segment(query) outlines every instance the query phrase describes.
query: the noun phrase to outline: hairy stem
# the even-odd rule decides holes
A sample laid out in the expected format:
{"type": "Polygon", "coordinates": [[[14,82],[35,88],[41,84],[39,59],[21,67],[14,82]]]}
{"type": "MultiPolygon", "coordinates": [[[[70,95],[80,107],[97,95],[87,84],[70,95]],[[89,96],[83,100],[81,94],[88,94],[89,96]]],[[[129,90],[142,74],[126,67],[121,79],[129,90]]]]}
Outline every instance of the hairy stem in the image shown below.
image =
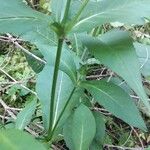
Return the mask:
{"type": "Polygon", "coordinates": [[[64,39],[63,38],[59,38],[58,40],[58,44],[56,57],[54,71],[53,77],[52,90],[49,92],[51,92],[50,107],[50,111],[49,124],[48,137],[51,132],[53,127],[53,121],[54,107],[55,95],[57,83],[58,74],[60,62],[61,55],[63,43],[64,39]]]}

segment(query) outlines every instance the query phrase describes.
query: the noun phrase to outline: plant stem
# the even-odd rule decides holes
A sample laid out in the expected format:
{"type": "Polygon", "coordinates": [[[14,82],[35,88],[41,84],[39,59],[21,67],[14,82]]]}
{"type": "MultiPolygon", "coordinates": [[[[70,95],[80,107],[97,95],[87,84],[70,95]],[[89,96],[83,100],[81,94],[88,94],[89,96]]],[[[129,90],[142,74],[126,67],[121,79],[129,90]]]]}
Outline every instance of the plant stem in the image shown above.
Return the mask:
{"type": "Polygon", "coordinates": [[[71,0],[67,0],[66,9],[65,10],[64,17],[62,21],[62,24],[65,24],[67,20],[68,16],[68,13],[70,8],[71,0]]]}
{"type": "Polygon", "coordinates": [[[63,38],[59,38],[58,40],[58,44],[56,57],[54,71],[53,75],[53,79],[52,88],[50,92],[51,92],[50,107],[50,111],[49,124],[48,137],[51,132],[53,127],[53,120],[54,106],[55,98],[55,94],[57,83],[58,74],[60,62],[61,55],[63,43],[64,39],[63,38]]]}
{"type": "MultiPolygon", "coordinates": [[[[46,137],[51,137],[53,129],[53,117],[54,113],[55,109],[54,111],[55,104],[54,106],[55,102],[55,96],[57,84],[57,81],[59,69],[60,61],[62,49],[63,44],[65,35],[64,29],[63,25],[66,23],[68,16],[68,14],[70,7],[71,0],[67,0],[65,11],[64,17],[61,24],[60,23],[60,27],[62,27],[62,28],[60,31],[58,26],[58,33],[56,33],[58,37],[58,44],[56,57],[54,71],[52,84],[52,88],[50,92],[51,92],[50,107],[50,111],[49,123],[48,136],[46,137]],[[61,34],[61,30],[63,29],[63,31],[61,34]]],[[[52,138],[48,138],[49,140],[52,138]]]]}
{"type": "Polygon", "coordinates": [[[48,137],[47,139],[48,141],[52,138],[56,128],[57,128],[58,124],[64,113],[67,107],[68,106],[71,99],[77,87],[75,86],[71,92],[69,97],[65,105],[58,118],[58,120],[57,120],[55,125],[51,133],[48,137]]]}
{"type": "Polygon", "coordinates": [[[83,3],[79,9],[77,13],[73,19],[68,25],[67,28],[68,31],[70,31],[74,25],[78,20],[82,12],[86,6],[89,1],[90,0],[84,0],[83,3]]]}

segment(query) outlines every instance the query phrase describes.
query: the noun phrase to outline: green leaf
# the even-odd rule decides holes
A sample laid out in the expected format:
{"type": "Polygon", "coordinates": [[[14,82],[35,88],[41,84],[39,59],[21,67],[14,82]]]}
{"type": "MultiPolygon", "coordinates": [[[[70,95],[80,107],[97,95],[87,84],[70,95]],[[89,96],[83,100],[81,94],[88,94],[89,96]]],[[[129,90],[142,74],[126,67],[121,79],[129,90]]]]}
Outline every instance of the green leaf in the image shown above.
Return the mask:
{"type": "MultiPolygon", "coordinates": [[[[49,65],[45,65],[44,69],[43,70],[38,76],[37,80],[36,89],[38,95],[41,103],[42,104],[43,118],[45,129],[48,129],[49,125],[48,123],[49,119],[50,111],[51,113],[50,106],[50,97],[52,85],[53,76],[54,68],[49,65]]],[[[74,87],[72,82],[68,76],[64,72],[60,71],[59,72],[57,86],[56,90],[55,109],[53,119],[54,117],[54,122],[53,126],[55,124],[58,118],[58,117],[63,109],[68,99],[70,94],[74,87]]]]}
{"type": "Polygon", "coordinates": [[[104,107],[113,114],[117,117],[121,119],[127,123],[131,125],[139,128],[146,131],[147,130],[143,120],[140,115],[138,110],[133,101],[127,93],[121,88],[114,84],[110,82],[109,83],[104,80],[100,80],[98,81],[86,81],[82,83],[81,82],[81,86],[87,89],[92,95],[97,102],[104,107]]]}
{"type": "MultiPolygon", "coordinates": [[[[75,61],[74,63],[74,58],[71,52],[68,50],[67,49],[63,48],[60,62],[60,70],[64,71],[71,79],[74,82],[76,82],[77,78],[76,67],[75,61]]],[[[42,44],[40,46],[39,44],[39,49],[40,49],[42,54],[43,54],[45,60],[46,60],[48,65],[53,66],[55,65],[56,51],[57,53],[57,47],[53,47],[42,44]]]]}
{"type": "Polygon", "coordinates": [[[19,0],[4,0],[6,1],[0,0],[1,5],[0,6],[0,33],[10,33],[16,36],[18,36],[25,40],[32,42],[33,44],[37,44],[40,43],[54,45],[55,43],[54,33],[51,32],[50,27],[50,23],[52,23],[51,17],[46,15],[31,9],[31,8],[26,5],[26,4],[19,0]]]}
{"type": "Polygon", "coordinates": [[[95,120],[90,110],[85,105],[81,104],[75,111],[74,115],[73,113],[72,130],[72,141],[73,139],[74,149],[77,150],[87,150],[89,147],[94,137],[96,131],[96,127],[95,120]]]}
{"type": "Polygon", "coordinates": [[[73,115],[72,115],[70,116],[69,116],[65,123],[63,127],[63,131],[64,139],[66,143],[67,147],[69,147],[70,150],[74,150],[74,146],[72,138],[72,129],[73,115]]]}
{"type": "Polygon", "coordinates": [[[64,125],[63,129],[63,133],[65,141],[68,147],[72,150],[87,150],[89,147],[94,137],[96,130],[95,120],[90,110],[85,105],[81,104],[75,111],[67,120],[64,125]]]}
{"type": "Polygon", "coordinates": [[[105,122],[103,116],[98,112],[93,112],[94,118],[95,116],[96,126],[96,134],[94,140],[100,145],[102,145],[104,141],[105,135],[105,129],[106,131],[105,122]]]}
{"type": "Polygon", "coordinates": [[[18,34],[19,37],[26,41],[32,42],[31,43],[36,45],[39,50],[41,49],[39,48],[41,44],[49,46],[51,45],[52,46],[56,46],[57,44],[56,37],[55,33],[51,31],[49,23],[47,28],[43,26],[40,28],[36,28],[38,29],[34,31],[33,29],[32,31],[25,33],[27,34],[18,34]]]}
{"type": "Polygon", "coordinates": [[[23,110],[19,112],[19,115],[18,113],[17,118],[15,123],[15,127],[18,129],[23,130],[30,122],[32,118],[33,113],[34,114],[36,107],[37,101],[36,100],[32,100],[31,102],[27,104],[23,110]]]}
{"type": "Polygon", "coordinates": [[[133,95],[134,93],[134,91],[125,83],[127,82],[123,82],[123,80],[119,77],[112,77],[110,80],[111,82],[120,87],[127,93],[130,95],[133,95]]]}
{"type": "Polygon", "coordinates": [[[88,36],[81,36],[81,39],[83,43],[90,51],[101,63],[105,65],[111,69],[123,78],[127,83],[136,93],[141,99],[145,105],[148,109],[148,111],[150,111],[150,107],[147,96],[146,95],[142,85],[142,81],[140,72],[140,68],[137,56],[134,47],[132,43],[132,40],[126,32],[114,30],[103,35],[98,39],[88,36]]]}
{"type": "Polygon", "coordinates": [[[10,32],[16,34],[22,34],[33,30],[37,30],[37,28],[43,26],[41,25],[45,24],[44,22],[45,20],[47,24],[48,22],[48,18],[47,16],[43,14],[33,10],[24,3],[22,1],[18,0],[4,0],[6,1],[0,0],[1,5],[0,8],[0,32],[4,33],[6,32],[10,32]],[[41,20],[41,24],[40,22],[41,20]]]}
{"type": "MultiPolygon", "coordinates": [[[[93,28],[106,23],[115,22],[119,22],[129,24],[143,24],[144,22],[144,17],[149,17],[150,15],[150,8],[149,10],[150,1],[148,0],[142,1],[144,0],[131,0],[133,1],[127,0],[119,0],[121,1],[115,0],[103,0],[95,2],[91,1],[89,2],[84,10],[81,15],[80,18],[73,28],[74,32],[88,31],[92,29],[93,28]]],[[[72,15],[74,15],[74,10],[78,10],[82,2],[78,3],[77,2],[73,4],[71,10],[73,10],[72,15]]]]}
{"type": "Polygon", "coordinates": [[[54,15],[56,23],[57,22],[61,22],[63,20],[65,12],[66,4],[67,0],[61,0],[59,1],[55,0],[51,0],[50,4],[51,6],[53,16],[54,15]]]}
{"type": "Polygon", "coordinates": [[[137,55],[139,59],[139,61],[141,65],[141,71],[143,75],[147,77],[148,76],[150,76],[150,66],[149,68],[150,64],[150,46],[148,45],[141,44],[136,42],[135,44],[134,42],[134,46],[136,50],[137,55]]]}
{"type": "Polygon", "coordinates": [[[95,116],[96,126],[96,133],[93,141],[91,145],[90,146],[90,150],[102,150],[103,148],[102,144],[103,145],[104,144],[105,132],[106,128],[105,127],[105,122],[103,116],[98,112],[93,112],[94,118],[95,116]]]}
{"type": "Polygon", "coordinates": [[[40,143],[37,141],[30,135],[22,131],[20,131],[16,129],[10,129],[6,130],[1,130],[0,133],[0,149],[3,150],[24,150],[29,149],[30,145],[32,148],[32,149],[41,150],[46,150],[46,149],[42,143],[40,143]]]}

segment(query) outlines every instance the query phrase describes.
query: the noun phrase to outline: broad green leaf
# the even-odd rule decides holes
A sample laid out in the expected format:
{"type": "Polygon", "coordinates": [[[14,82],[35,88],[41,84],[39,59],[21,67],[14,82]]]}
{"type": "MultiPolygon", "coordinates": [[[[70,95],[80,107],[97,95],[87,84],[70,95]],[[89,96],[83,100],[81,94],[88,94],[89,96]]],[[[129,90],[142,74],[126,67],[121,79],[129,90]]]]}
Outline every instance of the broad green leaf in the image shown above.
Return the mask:
{"type": "MultiPolygon", "coordinates": [[[[50,111],[50,97],[52,84],[54,67],[53,67],[48,64],[44,66],[44,69],[40,73],[37,78],[36,90],[39,97],[40,101],[42,105],[43,116],[44,124],[45,128],[48,129],[48,124],[50,111]]],[[[59,71],[57,86],[56,90],[55,103],[55,109],[53,119],[54,117],[54,122],[53,126],[55,124],[58,118],[66,103],[74,87],[73,83],[67,74],[61,71],[59,71]]],[[[67,109],[66,113],[64,116],[62,120],[65,120],[68,116],[66,115],[70,115],[70,111],[71,111],[73,106],[71,104],[71,106],[69,105],[67,109]]]]}
{"type": "Polygon", "coordinates": [[[3,127],[6,129],[14,129],[15,127],[15,122],[11,122],[7,124],[3,127]]]}
{"type": "Polygon", "coordinates": [[[56,0],[51,0],[50,5],[51,5],[52,13],[54,16],[56,22],[61,22],[63,20],[65,12],[66,4],[67,0],[58,0],[60,1],[56,0]]]}
{"type": "Polygon", "coordinates": [[[15,127],[18,129],[23,130],[30,122],[32,118],[33,113],[34,114],[36,107],[37,102],[35,99],[33,100],[25,106],[25,108],[20,112],[19,113],[17,116],[16,122],[15,123],[15,127]]]}
{"type": "Polygon", "coordinates": [[[48,18],[47,16],[43,14],[33,10],[29,7],[22,1],[18,0],[4,0],[6,1],[0,0],[1,5],[0,8],[0,32],[4,33],[9,32],[16,34],[24,34],[33,30],[35,31],[43,25],[45,25],[44,20],[48,25],[48,18]]]}
{"type": "Polygon", "coordinates": [[[105,135],[105,130],[106,130],[104,118],[99,112],[93,112],[94,118],[95,116],[96,126],[96,133],[94,138],[94,142],[95,141],[100,145],[102,145],[104,141],[105,135]]]}
{"type": "Polygon", "coordinates": [[[39,50],[41,49],[39,48],[41,44],[51,46],[49,45],[54,46],[56,46],[57,45],[56,36],[54,32],[52,31],[51,31],[50,27],[50,23],[49,23],[47,28],[43,26],[40,28],[36,28],[38,29],[34,31],[33,29],[32,31],[25,33],[27,34],[23,34],[17,35],[21,38],[26,41],[32,42],[31,43],[36,45],[39,50]]]}
{"type": "Polygon", "coordinates": [[[134,43],[134,46],[136,50],[137,55],[139,59],[139,61],[141,65],[141,68],[140,66],[143,75],[147,77],[148,76],[150,76],[150,46],[148,45],[146,45],[138,43],[134,43]]]}
{"type": "Polygon", "coordinates": [[[125,91],[126,91],[126,93],[130,94],[128,95],[133,95],[134,93],[134,91],[125,83],[127,82],[124,82],[121,78],[117,77],[112,77],[110,80],[110,81],[120,87],[125,91]]]}
{"type": "Polygon", "coordinates": [[[134,47],[132,43],[132,40],[126,32],[114,30],[103,35],[98,39],[88,36],[81,36],[81,39],[83,43],[89,50],[101,63],[105,65],[111,69],[123,78],[127,83],[136,93],[141,99],[145,105],[148,109],[149,112],[150,110],[150,106],[147,97],[143,88],[142,83],[139,64],[134,47]]]}
{"type": "Polygon", "coordinates": [[[22,1],[20,0],[4,0],[6,1],[0,0],[0,33],[10,33],[18,37],[18,36],[25,40],[32,42],[34,44],[41,43],[45,44],[49,44],[54,45],[54,34],[51,32],[50,27],[50,23],[52,23],[50,16],[43,14],[34,10],[33,10],[22,1]]]}
{"type": "Polygon", "coordinates": [[[1,130],[0,133],[0,149],[3,150],[26,150],[31,148],[32,146],[32,149],[41,150],[46,150],[46,147],[41,143],[40,143],[37,141],[30,135],[22,131],[15,129],[10,129],[6,130],[1,130]]]}
{"type": "Polygon", "coordinates": [[[74,149],[77,150],[87,150],[89,147],[94,137],[96,130],[96,126],[94,117],[89,109],[85,105],[81,104],[75,111],[74,115],[73,113],[72,128],[72,138],[74,146],[74,149]]]}
{"type": "Polygon", "coordinates": [[[69,116],[65,123],[63,127],[63,133],[64,139],[68,148],[71,150],[74,150],[74,146],[72,138],[72,129],[73,115],[72,115],[70,116],[69,116]]]}
{"type": "MultiPolygon", "coordinates": [[[[73,28],[74,32],[88,31],[92,29],[93,28],[106,23],[115,22],[119,22],[129,24],[143,24],[144,22],[144,17],[149,17],[150,15],[150,8],[149,10],[150,1],[148,0],[143,1],[143,0],[103,0],[95,2],[91,1],[89,2],[84,10],[81,15],[80,18],[73,28]]],[[[73,4],[71,10],[73,10],[72,15],[74,15],[74,10],[78,10],[82,2],[78,3],[77,2],[73,4]]]]}
{"type": "Polygon", "coordinates": [[[81,86],[87,89],[92,95],[97,102],[104,107],[113,114],[117,117],[121,119],[127,123],[131,125],[139,128],[146,131],[146,127],[143,120],[140,115],[138,110],[133,101],[127,93],[122,89],[116,85],[110,82],[109,83],[104,80],[100,80],[98,81],[86,81],[82,83],[81,82],[81,86]]]}
{"type": "Polygon", "coordinates": [[[92,114],[89,109],[85,105],[81,104],[75,111],[67,120],[64,125],[63,129],[63,133],[66,144],[71,150],[87,150],[89,147],[94,137],[96,130],[95,120],[92,114]]]}
{"type": "MultiPolygon", "coordinates": [[[[74,58],[71,52],[68,50],[64,48],[63,47],[62,54],[60,62],[60,70],[64,71],[71,79],[74,82],[76,82],[77,78],[76,67],[76,65],[74,61],[74,58]]],[[[57,47],[53,47],[41,44],[40,46],[39,44],[39,50],[40,48],[42,55],[43,53],[44,58],[47,62],[48,65],[53,66],[55,65],[55,61],[57,49],[57,47]]]]}
{"type": "Polygon", "coordinates": [[[90,150],[102,150],[103,148],[102,144],[103,146],[104,142],[105,134],[106,127],[105,129],[105,124],[104,117],[98,112],[93,112],[94,118],[95,116],[96,126],[96,133],[93,141],[91,145],[90,146],[90,150]]]}
{"type": "MultiPolygon", "coordinates": [[[[33,44],[35,44],[39,49],[39,47],[41,44],[48,45],[56,45],[57,41],[56,43],[54,32],[53,34],[50,29],[50,24],[51,20],[50,17],[43,14],[39,12],[33,10],[26,5],[26,4],[19,0],[6,0],[4,1],[0,0],[1,5],[0,8],[0,33],[11,33],[16,36],[25,40],[25,41],[29,41],[33,44]]],[[[34,70],[38,71],[41,69],[36,69],[34,70]]],[[[32,66],[30,67],[33,67],[33,63],[32,66]]]]}

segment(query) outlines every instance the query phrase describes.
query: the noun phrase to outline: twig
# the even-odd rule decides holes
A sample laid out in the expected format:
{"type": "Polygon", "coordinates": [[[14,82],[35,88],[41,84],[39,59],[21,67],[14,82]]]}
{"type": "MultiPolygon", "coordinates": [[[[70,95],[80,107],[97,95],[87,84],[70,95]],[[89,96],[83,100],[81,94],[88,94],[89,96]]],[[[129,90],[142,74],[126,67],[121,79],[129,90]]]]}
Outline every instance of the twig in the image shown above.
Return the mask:
{"type": "Polygon", "coordinates": [[[134,128],[134,127],[131,126],[131,127],[133,131],[136,135],[139,140],[140,143],[142,147],[142,150],[144,150],[144,145],[140,137],[137,132],[134,128]]]}
{"type": "Polygon", "coordinates": [[[12,110],[17,111],[21,111],[22,109],[10,107],[6,105],[6,103],[1,99],[0,98],[0,103],[4,108],[6,110],[12,110]]]}
{"type": "MultiPolygon", "coordinates": [[[[13,81],[17,83],[15,84],[18,84],[18,81],[17,81],[5,71],[1,68],[0,67],[0,72],[2,72],[3,73],[13,81]]],[[[31,90],[22,84],[20,84],[21,87],[30,92],[36,96],[37,96],[37,93],[31,90]]]]}
{"type": "Polygon", "coordinates": [[[112,148],[116,148],[120,150],[145,150],[142,148],[133,148],[121,146],[110,145],[106,144],[106,145],[103,146],[105,147],[112,148]]]}
{"type": "Polygon", "coordinates": [[[125,146],[129,140],[132,135],[133,130],[131,130],[129,135],[127,139],[122,145],[123,146],[125,146]]]}
{"type": "Polygon", "coordinates": [[[4,120],[5,119],[9,120],[11,118],[9,117],[0,115],[0,118],[4,120]]]}
{"type": "Polygon", "coordinates": [[[7,35],[8,36],[10,41],[16,46],[22,50],[24,52],[35,59],[44,64],[47,64],[45,63],[47,62],[42,59],[38,57],[32,53],[30,52],[19,44],[8,32],[7,35]]]}

